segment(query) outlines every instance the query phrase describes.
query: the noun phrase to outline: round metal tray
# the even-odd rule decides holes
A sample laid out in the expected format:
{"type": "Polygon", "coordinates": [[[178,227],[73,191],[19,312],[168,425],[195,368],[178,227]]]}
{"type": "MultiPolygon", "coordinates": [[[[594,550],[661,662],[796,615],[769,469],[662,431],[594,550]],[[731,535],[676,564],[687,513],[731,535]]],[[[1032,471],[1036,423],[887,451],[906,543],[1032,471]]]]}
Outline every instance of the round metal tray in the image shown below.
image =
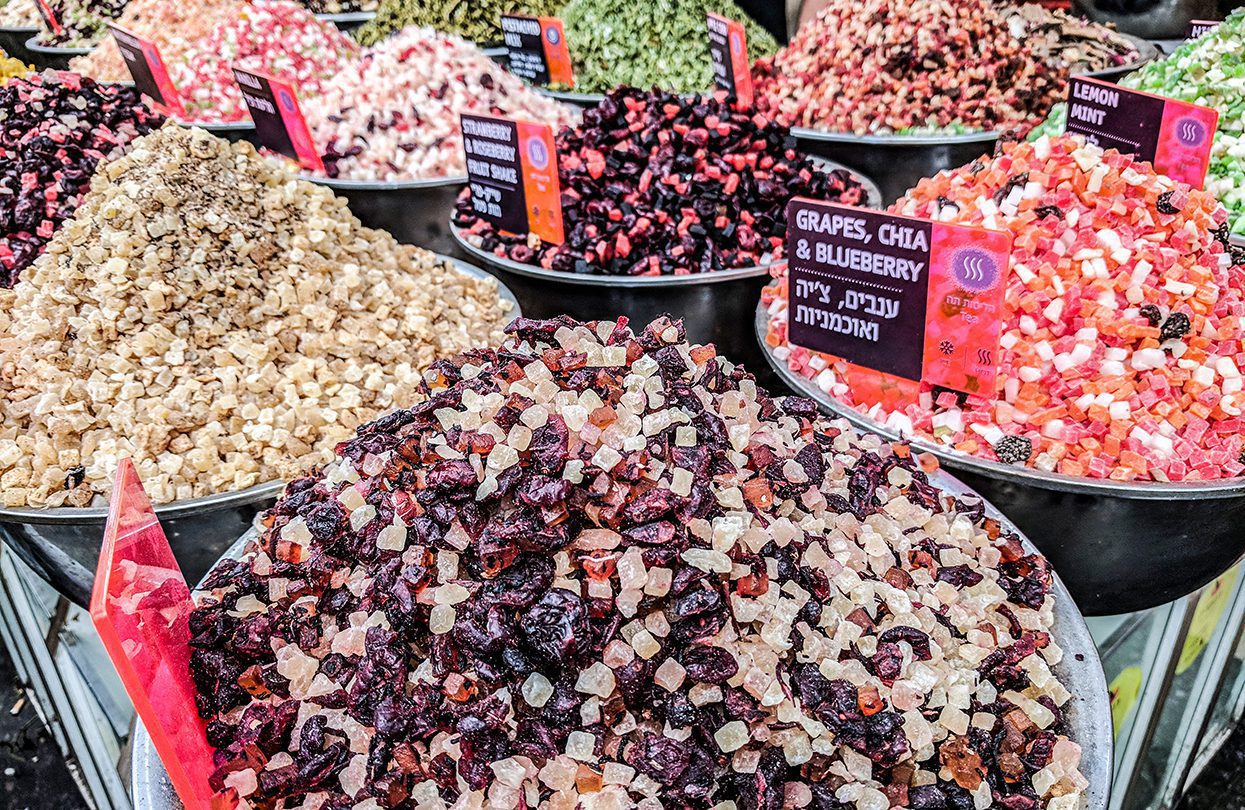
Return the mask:
{"type": "Polygon", "coordinates": [[[19,27],[15,28],[0,28],[0,49],[10,56],[28,64],[34,64],[34,54],[26,46],[27,41],[39,33],[40,28],[36,27],[19,27]]]}
{"type": "Polygon", "coordinates": [[[40,45],[37,41],[37,34],[25,40],[24,46],[28,52],[30,61],[39,69],[46,69],[67,70],[71,59],[76,56],[88,54],[94,50],[94,46],[82,48],[80,47],[70,48],[40,45]]]}
{"type": "Polygon", "coordinates": [[[452,209],[459,193],[468,180],[465,176],[401,181],[365,181],[327,178],[303,173],[302,179],[330,188],[348,200],[351,210],[365,226],[387,231],[401,242],[418,245],[440,253],[452,253],[456,245],[447,228],[444,211],[452,209]]]}
{"type": "Polygon", "coordinates": [[[1075,74],[1113,83],[1117,82],[1125,76],[1157,58],[1159,54],[1158,48],[1152,43],[1147,40],[1125,33],[1120,32],[1120,36],[1131,42],[1138,52],[1138,58],[1130,62],[1113,67],[1092,71],[1087,71],[1075,74]]]}
{"type": "Polygon", "coordinates": [[[816,402],[824,411],[891,440],[905,439],[917,450],[933,453],[973,488],[1007,515],[1036,545],[1060,573],[1081,611],[1089,616],[1112,615],[1148,609],[1192,593],[1232,566],[1245,552],[1245,479],[1183,483],[1106,481],[1046,472],[971,456],[926,438],[904,436],[821,391],[812,381],[790,370],[765,342],[769,316],[763,303],[755,311],[755,340],[775,373],[792,389],[816,402]]]}
{"type": "MultiPolygon", "coordinates": [[[[1063,652],[1061,662],[1051,669],[1073,696],[1065,706],[1069,737],[1082,746],[1081,770],[1088,782],[1084,810],[1106,810],[1110,796],[1113,754],[1113,739],[1109,694],[1099,654],[1084,620],[1077,610],[1065,586],[1056,573],[1053,578],[1052,592],[1055,597],[1053,635],[1063,652]]],[[[176,794],[141,721],[135,723],[131,768],[131,793],[134,810],[182,810],[183,806],[176,794]]],[[[931,483],[956,496],[975,495],[967,486],[945,471],[940,470],[930,476],[931,483]]],[[[1035,551],[1029,540],[987,501],[986,513],[1001,523],[1005,530],[1017,532],[1026,551],[1035,551]]],[[[237,559],[257,533],[252,529],[240,538],[223,556],[237,559]]]]}
{"type": "Polygon", "coordinates": [[[376,17],[376,11],[368,12],[355,12],[335,14],[319,14],[315,15],[317,19],[334,24],[342,33],[351,34],[376,17]]]}
{"type": "MultiPolygon", "coordinates": [[[[0,538],[59,592],[84,608],[89,601],[108,512],[107,505],[86,508],[0,508],[0,538]]],[[[176,557],[188,580],[196,580],[205,574],[225,550],[251,523],[255,515],[275,501],[285,484],[279,481],[261,484],[247,489],[156,506],[155,510],[176,557]]],[[[496,280],[493,276],[476,267],[455,258],[441,255],[441,259],[451,262],[459,271],[474,278],[496,280]]],[[[511,319],[522,316],[519,300],[498,280],[498,297],[511,303],[511,319]]]]}
{"type": "Polygon", "coordinates": [[[259,144],[257,132],[253,122],[248,121],[225,123],[209,123],[189,122],[173,119],[178,125],[187,128],[198,128],[231,142],[248,141],[258,148],[259,144]]]}

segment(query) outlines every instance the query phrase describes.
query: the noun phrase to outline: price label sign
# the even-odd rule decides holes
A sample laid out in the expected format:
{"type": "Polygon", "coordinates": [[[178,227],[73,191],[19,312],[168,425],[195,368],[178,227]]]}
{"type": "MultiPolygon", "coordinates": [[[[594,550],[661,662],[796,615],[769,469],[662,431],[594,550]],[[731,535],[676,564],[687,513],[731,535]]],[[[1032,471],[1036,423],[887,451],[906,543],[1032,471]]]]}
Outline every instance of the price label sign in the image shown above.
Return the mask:
{"type": "Polygon", "coordinates": [[[297,161],[304,169],[321,173],[325,171],[320,155],[313,142],[309,127],[299,107],[295,88],[289,83],[267,74],[248,71],[233,66],[234,75],[255,125],[258,138],[263,146],[297,161]]]}
{"type": "Polygon", "coordinates": [[[48,0],[36,0],[36,5],[40,15],[51,32],[58,36],[62,34],[64,30],[62,25],[57,15],[48,0]]]}
{"type": "Polygon", "coordinates": [[[746,32],[742,23],[710,12],[707,19],[710,52],[715,82],[718,87],[726,90],[734,97],[740,107],[751,107],[754,100],[753,83],[748,59],[746,32]]]}
{"type": "Polygon", "coordinates": [[[168,115],[185,119],[185,112],[178,93],[170,77],[157,47],[154,42],[141,38],[132,32],[119,26],[109,23],[113,37],[138,90],[153,100],[156,106],[168,115]]]}
{"type": "Polygon", "coordinates": [[[1196,39],[1213,29],[1219,25],[1219,21],[1201,20],[1191,20],[1188,26],[1186,37],[1188,39],[1196,39]]]}
{"type": "Polygon", "coordinates": [[[787,248],[789,267],[789,340],[794,344],[841,358],[852,364],[905,380],[923,382],[972,394],[994,396],[1004,300],[1012,241],[1011,233],[892,215],[869,210],[796,198],[789,202],[787,248]]]}
{"type": "Polygon", "coordinates": [[[535,17],[515,15],[502,15],[501,22],[504,44],[507,49],[510,72],[535,85],[556,85],[571,89],[574,85],[573,70],[562,21],[555,17],[535,17]]]}
{"type": "Polygon", "coordinates": [[[498,118],[462,115],[461,122],[472,206],[476,213],[500,229],[514,233],[534,233],[547,243],[560,244],[564,241],[557,156],[552,130],[548,125],[498,118]]]}
{"type": "Polygon", "coordinates": [[[1156,171],[1197,188],[1203,187],[1210,160],[1212,144],[1218,121],[1218,111],[1212,108],[1128,89],[1085,77],[1072,77],[1070,84],[1066,131],[1084,136],[1088,142],[1134,155],[1139,160],[1151,162],[1156,171]]]}

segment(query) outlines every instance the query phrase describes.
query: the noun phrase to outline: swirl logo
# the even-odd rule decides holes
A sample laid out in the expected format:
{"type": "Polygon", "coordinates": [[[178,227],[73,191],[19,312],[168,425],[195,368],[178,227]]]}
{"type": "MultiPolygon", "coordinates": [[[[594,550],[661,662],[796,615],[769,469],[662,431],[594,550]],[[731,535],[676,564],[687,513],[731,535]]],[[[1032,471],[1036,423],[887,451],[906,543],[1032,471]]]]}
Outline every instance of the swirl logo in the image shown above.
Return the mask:
{"type": "Polygon", "coordinates": [[[530,165],[537,169],[543,170],[548,166],[549,160],[549,153],[542,139],[535,137],[527,139],[526,148],[526,155],[530,165]]]}
{"type": "Polygon", "coordinates": [[[281,108],[288,112],[292,112],[294,108],[294,102],[293,98],[289,92],[282,88],[278,93],[278,98],[281,108]]]}
{"type": "Polygon", "coordinates": [[[732,53],[738,55],[743,53],[743,45],[741,38],[737,32],[732,32],[730,38],[730,48],[732,53]]]}
{"type": "Polygon", "coordinates": [[[557,28],[552,26],[545,29],[545,36],[548,42],[552,45],[558,45],[560,41],[560,36],[557,28]]]}
{"type": "Polygon", "coordinates": [[[1178,141],[1186,147],[1195,147],[1201,145],[1205,141],[1207,134],[1206,128],[1202,122],[1192,117],[1185,117],[1178,120],[1176,128],[1176,136],[1178,141]]]}
{"type": "Polygon", "coordinates": [[[992,288],[998,280],[999,273],[997,264],[994,257],[984,251],[974,248],[965,248],[956,253],[952,261],[952,271],[956,281],[962,289],[971,292],[983,292],[992,288]]]}

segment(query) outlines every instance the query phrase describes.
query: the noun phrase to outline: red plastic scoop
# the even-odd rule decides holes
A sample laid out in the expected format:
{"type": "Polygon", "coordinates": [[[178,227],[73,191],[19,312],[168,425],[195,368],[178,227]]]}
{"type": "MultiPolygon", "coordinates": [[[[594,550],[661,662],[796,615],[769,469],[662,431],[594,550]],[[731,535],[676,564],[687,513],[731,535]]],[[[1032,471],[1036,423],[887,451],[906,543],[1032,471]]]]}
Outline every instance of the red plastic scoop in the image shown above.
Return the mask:
{"type": "Polygon", "coordinates": [[[116,475],[105,534],[90,605],[91,617],[181,800],[187,808],[208,810],[236,807],[234,799],[215,794],[208,784],[214,753],[206,740],[204,724],[195,709],[195,691],[189,669],[189,617],[192,606],[188,587],[131,461],[123,458],[116,475]]]}

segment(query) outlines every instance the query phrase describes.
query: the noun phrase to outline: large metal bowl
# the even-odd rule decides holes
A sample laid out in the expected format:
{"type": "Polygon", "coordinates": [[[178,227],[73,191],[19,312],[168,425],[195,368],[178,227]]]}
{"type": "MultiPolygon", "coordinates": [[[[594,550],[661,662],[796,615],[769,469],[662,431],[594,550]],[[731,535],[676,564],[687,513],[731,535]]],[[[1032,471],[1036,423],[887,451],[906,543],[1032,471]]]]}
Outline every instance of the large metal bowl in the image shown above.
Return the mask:
{"type": "MultiPolygon", "coordinates": [[[[1064,584],[1056,574],[1052,590],[1055,596],[1053,635],[1064,653],[1062,659],[1052,670],[1073,696],[1065,707],[1069,737],[1083,747],[1081,769],[1088,782],[1085,810],[1106,810],[1109,802],[1112,775],[1113,739],[1110,704],[1106,681],[1098,652],[1083,618],[1078,612],[1064,584]]],[[[131,796],[134,810],[182,810],[183,806],[175,791],[144,727],[139,720],[134,729],[131,768],[131,796]]],[[[976,495],[968,487],[945,471],[939,471],[930,476],[932,482],[955,496],[976,495]]],[[[987,514],[999,521],[1007,531],[1017,531],[1026,550],[1033,552],[1033,545],[987,501],[985,505],[987,514]]],[[[227,558],[238,558],[257,532],[250,530],[223,556],[227,558]]]]}
{"type": "Polygon", "coordinates": [[[1217,0],[1144,0],[1140,2],[1122,2],[1118,0],[1072,0],[1076,12],[1094,21],[1115,24],[1120,30],[1149,39],[1157,39],[1183,37],[1191,20],[1198,19],[1214,20],[1222,17],[1217,0]]]}
{"type": "Polygon", "coordinates": [[[328,187],[348,200],[351,210],[365,226],[388,231],[401,242],[418,245],[437,252],[451,253],[456,245],[446,224],[445,212],[452,209],[459,193],[466,183],[466,177],[457,177],[385,182],[332,179],[304,173],[303,179],[328,187]]]}
{"type": "MultiPolygon", "coordinates": [[[[501,258],[468,242],[459,227],[450,225],[459,252],[499,274],[516,293],[529,317],[548,318],[566,314],[581,320],[615,319],[622,315],[641,326],[666,313],[683,320],[690,342],[715,344],[719,351],[734,362],[742,362],[749,370],[763,378],[769,373],[755,343],[742,325],[751,317],[752,307],[774,264],[686,275],[648,276],[614,276],[565,273],[501,258]]],[[[865,187],[868,206],[877,206],[880,193],[869,179],[853,172],[865,187]]],[[[824,160],[818,163],[825,168],[841,168],[824,160]]]]}
{"type": "MultiPolygon", "coordinates": [[[[108,512],[107,506],[85,508],[0,508],[0,539],[58,591],[76,604],[86,607],[89,602],[108,512]]],[[[279,481],[266,483],[246,489],[157,506],[155,511],[187,580],[198,580],[251,523],[256,514],[274,502],[285,484],[279,481]]],[[[452,257],[440,256],[465,274],[478,279],[494,279],[489,273],[452,257]]],[[[499,280],[498,297],[510,302],[512,319],[522,314],[518,298],[499,280]]]]}
{"type": "Polygon", "coordinates": [[[28,38],[24,44],[31,62],[40,70],[45,69],[68,70],[70,61],[74,57],[89,54],[94,50],[94,46],[88,47],[59,47],[42,45],[38,43],[38,34],[28,38]]]}
{"type": "Polygon", "coordinates": [[[26,46],[27,41],[37,34],[41,30],[37,27],[17,27],[15,28],[0,28],[0,49],[12,57],[20,60],[28,64],[34,64],[34,54],[26,46]]]}
{"type": "Polygon", "coordinates": [[[348,33],[353,32],[376,17],[376,11],[361,12],[363,11],[332,14],[315,14],[316,18],[322,21],[333,23],[339,30],[348,33]]]}
{"type": "Polygon", "coordinates": [[[1023,530],[1061,575],[1082,612],[1093,617],[1145,610],[1192,593],[1232,566],[1245,552],[1245,479],[1191,483],[1101,481],[999,463],[969,455],[922,437],[905,437],[824,393],[811,381],[789,369],[765,342],[769,319],[764,304],[757,305],[755,316],[756,341],[776,374],[793,390],[814,400],[822,410],[892,440],[906,439],[918,450],[933,453],[1023,530]]]}

